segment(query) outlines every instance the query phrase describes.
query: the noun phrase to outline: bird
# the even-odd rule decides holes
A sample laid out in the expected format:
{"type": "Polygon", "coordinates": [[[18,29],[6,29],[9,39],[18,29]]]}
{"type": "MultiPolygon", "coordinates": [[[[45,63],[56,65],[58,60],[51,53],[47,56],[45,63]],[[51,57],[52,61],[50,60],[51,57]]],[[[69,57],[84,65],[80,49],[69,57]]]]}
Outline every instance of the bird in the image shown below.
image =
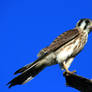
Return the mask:
{"type": "Polygon", "coordinates": [[[76,72],[75,70],[73,71],[69,71],[69,68],[74,60],[74,59],[82,50],[87,42],[89,33],[92,31],[92,20],[87,18],[84,18],[79,20],[74,28],[65,32],[60,35],[48,46],[44,48],[38,53],[38,57],[37,60],[36,60],[32,63],[26,65],[15,72],[14,74],[18,74],[18,73],[20,74],[9,82],[8,81],[7,86],[8,84],[10,89],[12,86],[25,84],[26,83],[31,80],[45,68],[52,65],[59,64],[61,69],[61,70],[65,70],[67,73],[71,73],[72,74],[76,72]]]}

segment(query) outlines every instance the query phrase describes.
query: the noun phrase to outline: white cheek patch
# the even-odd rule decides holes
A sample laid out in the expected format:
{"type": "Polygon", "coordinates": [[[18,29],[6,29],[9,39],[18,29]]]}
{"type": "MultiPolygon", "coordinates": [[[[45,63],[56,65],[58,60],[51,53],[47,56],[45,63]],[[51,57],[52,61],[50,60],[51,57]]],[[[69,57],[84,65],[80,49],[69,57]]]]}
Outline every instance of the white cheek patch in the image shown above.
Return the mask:
{"type": "Polygon", "coordinates": [[[86,25],[85,21],[84,23],[83,21],[80,26],[81,30],[82,28],[83,30],[86,25]]]}

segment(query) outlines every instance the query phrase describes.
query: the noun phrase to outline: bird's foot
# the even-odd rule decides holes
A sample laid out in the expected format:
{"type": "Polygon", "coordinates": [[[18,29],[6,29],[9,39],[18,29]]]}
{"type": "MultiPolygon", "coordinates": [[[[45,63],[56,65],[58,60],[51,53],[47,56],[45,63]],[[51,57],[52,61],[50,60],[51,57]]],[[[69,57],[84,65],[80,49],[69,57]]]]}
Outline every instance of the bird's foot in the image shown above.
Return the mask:
{"type": "Polygon", "coordinates": [[[64,66],[65,72],[63,74],[67,73],[68,74],[72,74],[76,73],[76,70],[72,71],[72,72],[68,70],[67,66],[63,63],[63,68],[64,66]]]}
{"type": "Polygon", "coordinates": [[[63,72],[63,74],[68,73],[68,74],[72,74],[76,73],[76,70],[72,71],[66,70],[68,71],[63,72]]]}
{"type": "Polygon", "coordinates": [[[72,74],[76,73],[76,70],[72,71],[73,72],[70,71],[66,72],[72,74]]]}

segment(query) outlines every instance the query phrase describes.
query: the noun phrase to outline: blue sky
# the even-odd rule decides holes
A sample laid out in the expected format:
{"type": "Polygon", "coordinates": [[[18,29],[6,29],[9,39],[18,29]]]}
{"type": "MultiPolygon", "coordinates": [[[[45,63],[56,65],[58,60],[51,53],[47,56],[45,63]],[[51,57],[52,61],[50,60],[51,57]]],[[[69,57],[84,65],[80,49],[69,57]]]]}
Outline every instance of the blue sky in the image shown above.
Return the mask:
{"type": "MultiPolygon", "coordinates": [[[[59,35],[67,30],[71,29],[75,27],[77,21],[82,18],[91,18],[92,20],[92,0],[54,0],[5,0],[0,0],[0,51],[0,90],[3,92],[44,92],[79,92],[76,90],[65,86],[65,80],[62,75],[62,71],[61,71],[59,66],[57,65],[49,67],[45,69],[31,81],[24,85],[20,86],[16,86],[10,89],[9,90],[5,84],[13,78],[15,77],[13,74],[16,70],[28,63],[32,62],[37,59],[37,53],[43,48],[47,46],[59,35]]],[[[71,66],[70,70],[77,70],[77,74],[81,75],[88,78],[92,78],[92,64],[91,60],[92,56],[91,54],[92,50],[92,32],[89,36],[88,42],[84,49],[75,59],[71,66]]]]}

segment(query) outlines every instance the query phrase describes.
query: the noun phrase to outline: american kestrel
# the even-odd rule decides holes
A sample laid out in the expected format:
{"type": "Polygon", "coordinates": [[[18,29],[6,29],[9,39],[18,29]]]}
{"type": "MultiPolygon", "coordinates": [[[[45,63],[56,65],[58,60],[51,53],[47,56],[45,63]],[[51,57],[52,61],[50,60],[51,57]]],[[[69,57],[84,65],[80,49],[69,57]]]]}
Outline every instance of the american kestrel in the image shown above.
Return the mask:
{"type": "Polygon", "coordinates": [[[75,57],[84,47],[87,42],[89,32],[90,33],[92,29],[92,20],[88,19],[82,19],[78,21],[75,28],[71,30],[67,31],[60,35],[47,47],[41,50],[38,55],[38,59],[32,63],[25,66],[15,72],[14,74],[20,73],[20,75],[16,77],[8,83],[9,85],[10,83],[9,88],[15,85],[20,84],[24,84],[29,81],[31,80],[39,73],[45,68],[48,66],[49,66],[53,65],[58,64],[62,67],[60,68],[66,70],[66,72],[71,73],[75,73],[73,72],[75,71],[71,72],[67,69],[70,67],[70,66],[75,57]]]}

